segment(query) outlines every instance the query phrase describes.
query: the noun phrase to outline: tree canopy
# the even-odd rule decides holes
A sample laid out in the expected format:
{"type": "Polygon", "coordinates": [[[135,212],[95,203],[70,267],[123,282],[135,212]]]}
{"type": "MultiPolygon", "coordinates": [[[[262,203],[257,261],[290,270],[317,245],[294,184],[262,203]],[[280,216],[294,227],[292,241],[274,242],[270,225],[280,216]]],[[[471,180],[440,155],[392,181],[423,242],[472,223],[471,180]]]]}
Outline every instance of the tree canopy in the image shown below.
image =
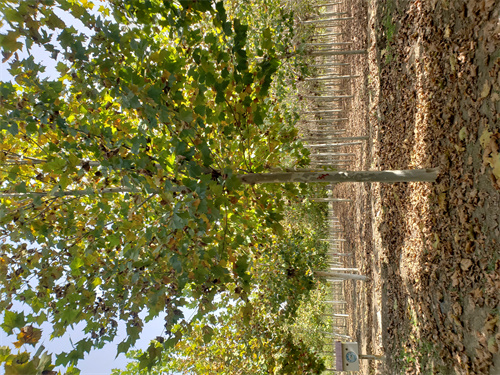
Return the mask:
{"type": "MultiPolygon", "coordinates": [[[[2,327],[8,334],[17,334],[16,346],[31,345],[39,348],[35,356],[2,348],[0,359],[12,373],[52,371],[51,353],[38,344],[41,323],[51,322],[51,337],[61,337],[71,325],[85,322],[84,337],[67,353],[56,353],[55,365],[75,365],[93,348],[100,348],[116,336],[119,320],[126,323],[127,339],[118,345],[118,353],[130,351],[139,337],[144,323],[138,313],[148,311],[146,321],[166,312],[166,329],[173,334],[161,343],[153,343],[143,363],[150,367],[185,336],[188,342],[201,334],[205,343],[223,331],[208,324],[222,295],[234,301],[227,314],[242,310],[248,318],[245,335],[251,333],[251,316],[261,316],[249,297],[265,276],[251,270],[264,252],[258,246],[283,233],[283,206],[301,195],[300,188],[287,183],[284,187],[243,185],[236,174],[265,172],[279,166],[305,166],[308,153],[296,139],[293,108],[280,104],[286,90],[273,88],[273,75],[286,78],[294,69],[280,69],[279,51],[286,50],[294,15],[275,1],[265,2],[266,10],[253,2],[248,9],[236,2],[183,0],[175,1],[114,0],[98,6],[87,0],[55,0],[27,2],[7,1],[0,3],[3,31],[0,42],[4,62],[14,79],[0,83],[0,308],[5,312],[2,327]],[[42,77],[46,67],[30,53],[36,45],[46,51],[57,68],[58,76],[42,77]],[[64,12],[85,24],[85,30],[65,21],[64,12]],[[187,306],[197,310],[191,321],[178,308],[187,306]]],[[[307,266],[300,275],[306,277],[307,266]]]]}

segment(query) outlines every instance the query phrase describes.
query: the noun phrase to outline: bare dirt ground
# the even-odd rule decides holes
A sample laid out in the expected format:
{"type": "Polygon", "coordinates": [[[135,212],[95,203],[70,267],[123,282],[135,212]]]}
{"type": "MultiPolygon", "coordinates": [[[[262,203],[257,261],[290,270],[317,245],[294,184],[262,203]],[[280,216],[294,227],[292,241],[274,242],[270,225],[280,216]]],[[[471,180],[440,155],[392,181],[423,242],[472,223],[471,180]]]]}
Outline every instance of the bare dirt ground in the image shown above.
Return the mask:
{"type": "Polygon", "coordinates": [[[351,57],[353,73],[362,76],[353,83],[354,100],[351,104],[349,133],[353,135],[370,135],[370,141],[358,150],[357,170],[380,170],[440,167],[440,174],[437,183],[377,184],[343,184],[336,187],[335,196],[353,198],[356,203],[337,203],[337,211],[345,229],[348,248],[355,250],[356,255],[349,265],[355,265],[371,278],[369,282],[349,284],[352,322],[351,333],[360,344],[362,352],[387,355],[386,362],[362,362],[362,374],[500,374],[500,59],[500,0],[460,1],[450,0],[410,1],[402,0],[372,1],[352,0],[348,6],[356,20],[346,30],[354,42],[352,49],[368,48],[368,55],[351,57]]]}

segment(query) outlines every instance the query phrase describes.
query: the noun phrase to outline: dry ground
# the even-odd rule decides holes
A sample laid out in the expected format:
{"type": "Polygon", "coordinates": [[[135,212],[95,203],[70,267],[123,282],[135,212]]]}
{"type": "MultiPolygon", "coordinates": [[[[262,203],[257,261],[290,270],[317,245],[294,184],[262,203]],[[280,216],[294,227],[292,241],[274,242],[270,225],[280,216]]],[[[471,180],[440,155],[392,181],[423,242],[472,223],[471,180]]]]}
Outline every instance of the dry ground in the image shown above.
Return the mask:
{"type": "Polygon", "coordinates": [[[372,281],[349,285],[353,319],[351,332],[360,343],[363,351],[388,356],[385,363],[363,362],[364,374],[500,374],[500,101],[500,0],[467,1],[445,0],[416,1],[396,0],[351,0],[350,8],[356,21],[347,28],[356,49],[369,47],[369,55],[352,57],[353,73],[362,76],[353,83],[354,98],[349,128],[352,135],[369,135],[371,139],[363,148],[357,150],[359,157],[355,169],[372,170],[440,167],[440,175],[436,183],[380,184],[339,184],[335,192],[336,196],[355,198],[355,204],[338,203],[337,210],[344,226],[349,246],[357,252],[354,262],[372,281]]]}

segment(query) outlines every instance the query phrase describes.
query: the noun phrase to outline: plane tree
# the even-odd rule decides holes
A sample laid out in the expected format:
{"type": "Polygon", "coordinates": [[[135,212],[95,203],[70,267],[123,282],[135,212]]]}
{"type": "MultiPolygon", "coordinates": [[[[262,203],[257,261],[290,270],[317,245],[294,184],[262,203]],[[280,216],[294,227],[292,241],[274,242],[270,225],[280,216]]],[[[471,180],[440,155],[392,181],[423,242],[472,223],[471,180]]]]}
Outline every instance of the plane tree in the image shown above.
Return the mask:
{"type": "MultiPolygon", "coordinates": [[[[285,201],[294,199],[300,192],[293,182],[327,182],[332,173],[296,172],[270,175],[265,173],[278,166],[305,166],[307,153],[295,139],[292,116],[287,119],[270,97],[272,80],[281,63],[275,56],[273,41],[281,36],[273,28],[248,42],[249,26],[235,16],[228,17],[223,2],[195,1],[111,1],[95,10],[89,1],[57,0],[40,2],[4,2],[0,5],[5,27],[0,42],[4,63],[8,64],[12,80],[0,83],[0,241],[0,307],[4,312],[3,330],[18,334],[17,346],[38,344],[41,323],[51,322],[51,337],[63,336],[69,326],[83,322],[85,336],[67,353],[58,353],[55,365],[74,364],[93,348],[100,348],[116,336],[119,321],[125,322],[128,337],[118,346],[118,352],[127,352],[137,340],[144,323],[138,314],[147,309],[147,321],[165,312],[167,330],[179,323],[184,327],[162,344],[167,349],[181,341],[183,334],[215,308],[213,300],[231,285],[248,283],[248,259],[254,248],[250,245],[267,241],[269,228],[276,234],[282,233],[282,212],[285,201]],[[30,53],[34,45],[46,50],[57,69],[58,77],[43,77],[45,66],[30,53]],[[64,11],[85,24],[86,32],[80,31],[59,16],[64,11]],[[179,308],[194,302],[198,313],[194,321],[186,319],[179,308]]],[[[50,355],[41,346],[32,360],[27,353],[14,354],[5,348],[0,357],[11,370],[29,372],[51,370],[50,355]]],[[[160,353],[151,351],[150,362],[158,361],[160,353]]],[[[345,173],[335,177],[345,180],[345,173]]]]}
{"type": "MultiPolygon", "coordinates": [[[[100,348],[117,335],[118,321],[125,321],[128,336],[118,347],[118,352],[127,352],[137,340],[144,324],[138,313],[148,310],[147,320],[165,312],[167,328],[179,322],[189,323],[178,309],[195,299],[201,317],[213,308],[212,301],[218,293],[244,277],[247,265],[239,247],[255,242],[267,227],[280,231],[280,208],[283,204],[283,193],[271,188],[242,187],[236,172],[260,172],[278,164],[294,130],[283,125],[280,116],[267,116],[269,87],[279,63],[269,54],[259,62],[250,61],[246,48],[248,27],[236,18],[229,19],[221,2],[180,1],[176,2],[111,1],[108,8],[92,9],[92,3],[61,0],[46,2],[5,2],[0,6],[8,29],[1,37],[2,54],[13,80],[0,83],[0,165],[1,307],[4,312],[3,330],[19,335],[16,345],[37,345],[41,323],[52,322],[51,338],[64,335],[68,327],[83,321],[85,336],[67,353],[58,353],[56,365],[74,364],[93,348],[100,348]],[[45,67],[31,55],[23,57],[36,44],[51,54],[59,76],[42,78],[45,67]],[[59,18],[60,11],[68,12],[89,27],[85,34],[59,18]]],[[[0,359],[17,371],[45,370],[52,368],[46,352],[39,352],[32,361],[27,353],[13,354],[7,350],[0,359]]],[[[181,340],[180,334],[165,342],[166,348],[181,340]]]]}

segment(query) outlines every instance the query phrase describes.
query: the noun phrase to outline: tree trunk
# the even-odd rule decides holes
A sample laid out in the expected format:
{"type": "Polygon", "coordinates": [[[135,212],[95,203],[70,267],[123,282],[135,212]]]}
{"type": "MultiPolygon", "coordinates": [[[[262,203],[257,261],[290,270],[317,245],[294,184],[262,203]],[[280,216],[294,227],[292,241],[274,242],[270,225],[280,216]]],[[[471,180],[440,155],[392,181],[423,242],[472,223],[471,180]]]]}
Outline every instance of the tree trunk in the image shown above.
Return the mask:
{"type": "Polygon", "coordinates": [[[380,182],[384,183],[407,182],[433,182],[437,179],[438,173],[438,168],[402,170],[374,171],[360,171],[324,172],[292,172],[270,173],[257,173],[241,175],[238,176],[243,183],[250,184],[273,183],[286,183],[293,182],[306,183],[329,182],[380,182]]]}
{"type": "Polygon", "coordinates": [[[352,98],[355,96],[351,95],[340,95],[336,96],[305,96],[304,98],[313,100],[324,101],[335,101],[341,99],[352,98]]]}
{"type": "Polygon", "coordinates": [[[351,268],[339,267],[333,266],[327,270],[329,271],[327,272],[358,272],[360,271],[356,268],[351,268]]]}
{"type": "Polygon", "coordinates": [[[369,278],[363,275],[353,274],[347,274],[338,272],[322,271],[314,271],[315,275],[320,277],[337,279],[346,280],[358,280],[365,281],[369,278]]]}
{"type": "MultiPolygon", "coordinates": [[[[247,184],[280,183],[299,183],[346,182],[380,182],[385,183],[408,182],[435,182],[440,171],[436,168],[430,169],[401,170],[379,171],[370,171],[312,172],[306,171],[263,173],[258,173],[237,175],[241,182],[247,184]]],[[[47,196],[74,196],[95,195],[109,193],[136,193],[140,191],[124,187],[111,188],[92,190],[89,189],[54,192],[0,193],[0,197],[47,196]]]]}
{"type": "Polygon", "coordinates": [[[351,199],[333,198],[312,198],[313,202],[352,202],[352,200],[351,199]]]}
{"type": "MultiPolygon", "coordinates": [[[[355,137],[340,137],[332,139],[332,140],[343,141],[351,141],[362,140],[366,140],[370,139],[366,136],[359,136],[355,137]]],[[[332,145],[330,144],[317,144],[313,146],[316,147],[326,147],[332,145]]]]}
{"type": "Polygon", "coordinates": [[[324,17],[329,16],[327,17],[337,16],[346,15],[349,13],[347,12],[330,12],[326,13],[321,13],[318,15],[314,15],[314,17],[324,17]]]}
{"type": "Polygon", "coordinates": [[[347,51],[319,51],[307,53],[306,56],[330,56],[341,55],[362,54],[367,54],[367,50],[349,50],[347,51]]]}
{"type": "MultiPolygon", "coordinates": [[[[353,256],[353,253],[334,252],[333,252],[328,252],[326,255],[333,257],[339,257],[346,256],[350,257],[353,256]]],[[[341,249],[334,249],[335,251],[339,251],[341,249]]]]}
{"type": "Polygon", "coordinates": [[[308,111],[302,113],[304,114],[326,114],[331,113],[342,112],[342,109],[334,109],[332,110],[322,110],[308,111]]]}
{"type": "MultiPolygon", "coordinates": [[[[310,65],[310,67],[315,68],[321,68],[323,69],[327,67],[331,67],[336,66],[336,67],[341,66],[347,66],[351,65],[348,63],[344,63],[338,62],[336,63],[328,63],[322,64],[310,65]]],[[[327,34],[330,35],[334,35],[332,34],[327,34]]]]}
{"type": "MultiPolygon", "coordinates": [[[[300,121],[307,123],[326,123],[334,121],[339,121],[348,120],[348,118],[334,118],[330,119],[316,119],[307,120],[305,119],[300,121]]],[[[321,127],[321,125],[315,125],[313,126],[321,127]]],[[[343,132],[346,130],[342,130],[343,132]]]]}
{"type": "MultiPolygon", "coordinates": [[[[356,154],[352,153],[342,153],[329,152],[325,153],[311,153],[310,156],[318,156],[316,157],[325,156],[339,157],[350,156],[356,156],[356,154]]],[[[335,161],[337,160],[333,160],[331,161],[335,161]]]]}
{"type": "MultiPolygon", "coordinates": [[[[363,143],[364,142],[358,141],[354,141],[356,142],[340,143],[320,144],[308,144],[304,146],[307,147],[316,147],[335,148],[343,146],[348,146],[359,145],[363,143]]],[[[333,138],[330,140],[334,141],[338,139],[339,138],[333,138]]]]}
{"type": "Polygon", "coordinates": [[[305,24],[319,24],[333,22],[347,20],[351,20],[355,18],[353,17],[342,17],[338,18],[322,19],[320,19],[307,21],[303,21],[300,23],[305,24]]]}
{"type": "Polygon", "coordinates": [[[321,314],[321,315],[326,317],[341,318],[346,318],[350,316],[347,314],[321,314]]]}
{"type": "Polygon", "coordinates": [[[308,82],[320,81],[337,80],[348,79],[357,78],[360,76],[330,76],[326,77],[320,77],[306,78],[305,81],[308,82]]]}
{"type": "Polygon", "coordinates": [[[298,48],[303,47],[323,47],[330,46],[345,45],[349,45],[353,43],[351,42],[336,42],[328,43],[324,42],[324,43],[319,42],[317,43],[306,43],[297,46],[298,48]]]}

